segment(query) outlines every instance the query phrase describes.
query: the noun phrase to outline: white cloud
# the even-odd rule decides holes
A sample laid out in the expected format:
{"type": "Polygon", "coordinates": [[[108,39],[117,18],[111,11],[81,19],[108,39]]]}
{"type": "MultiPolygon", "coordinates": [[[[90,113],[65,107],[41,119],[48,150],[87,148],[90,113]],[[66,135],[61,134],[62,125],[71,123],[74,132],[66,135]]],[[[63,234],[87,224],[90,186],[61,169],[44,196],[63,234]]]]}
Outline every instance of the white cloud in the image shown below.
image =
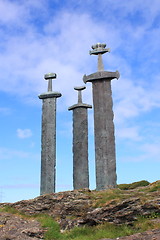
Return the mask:
{"type": "Polygon", "coordinates": [[[35,147],[35,142],[31,142],[30,146],[31,148],[35,147]]]}
{"type": "Polygon", "coordinates": [[[19,157],[17,158],[26,158],[30,155],[26,152],[20,151],[11,149],[5,148],[0,147],[0,159],[4,160],[11,159],[15,157],[15,158],[19,157]]]}
{"type": "MultiPolygon", "coordinates": [[[[1,75],[0,90],[21,96],[25,102],[27,98],[35,96],[37,103],[38,101],[37,95],[47,90],[47,84],[43,79],[44,74],[52,71],[57,73],[57,79],[53,83],[53,90],[62,92],[62,98],[58,100],[59,104],[58,110],[65,111],[70,105],[74,104],[77,98],[73,91],[74,86],[83,84],[82,80],[83,74],[87,74],[96,71],[96,57],[88,54],[91,45],[98,41],[106,42],[112,51],[109,55],[104,57],[105,69],[120,70],[121,77],[119,81],[112,84],[113,88],[113,92],[115,113],[115,120],[124,131],[123,135],[121,130],[120,136],[128,138],[128,129],[131,133],[131,138],[138,139],[139,137],[138,131],[134,127],[124,126],[129,119],[133,119],[150,110],[155,107],[160,107],[159,86],[156,74],[150,72],[149,67],[152,63],[152,58],[156,62],[158,67],[159,58],[157,54],[157,50],[160,46],[158,40],[159,29],[152,28],[152,24],[157,19],[159,6],[158,1],[154,0],[151,6],[150,1],[146,0],[145,4],[138,0],[128,3],[128,0],[114,2],[109,0],[102,1],[101,5],[96,5],[97,15],[94,15],[95,1],[88,0],[84,6],[82,1],[75,2],[74,6],[78,5],[81,9],[88,6],[85,11],[75,11],[71,8],[73,1],[67,5],[69,8],[58,11],[45,20],[43,9],[51,13],[45,1],[35,1],[27,1],[20,5],[21,9],[19,7],[19,2],[2,1],[3,10],[13,7],[13,12],[2,19],[2,23],[7,22],[7,26],[12,26],[12,22],[18,21],[18,25],[15,25],[14,31],[19,30],[21,34],[15,34],[11,35],[10,32],[4,30],[4,34],[6,39],[3,43],[3,50],[0,56],[0,65],[1,75]],[[41,10],[43,24],[38,26],[34,21],[36,16],[30,14],[36,9],[39,13],[41,10]],[[135,22],[136,13],[141,19],[135,22]],[[19,29],[20,24],[23,25],[23,31],[19,29]],[[20,17],[20,13],[25,16],[20,17]],[[114,16],[114,11],[118,14],[114,16]],[[146,84],[151,77],[150,82],[146,84]],[[102,18],[98,17],[102,14],[102,18]]],[[[91,103],[91,84],[87,84],[86,97],[87,103],[91,103]]],[[[30,133],[25,133],[20,131],[21,138],[25,138],[30,133]]]]}
{"type": "Polygon", "coordinates": [[[84,73],[91,72],[92,64],[93,61],[88,54],[90,46],[97,41],[97,34],[103,38],[106,34],[105,30],[92,20],[91,17],[86,14],[74,14],[63,12],[62,11],[61,16],[57,15],[49,24],[45,26],[45,35],[34,31],[31,24],[30,30],[23,33],[19,36],[10,36],[5,44],[5,50],[1,55],[0,59],[1,60],[0,68],[3,73],[2,79],[6,82],[0,82],[0,90],[20,95],[26,97],[30,95],[36,95],[47,89],[46,84],[43,78],[44,73],[53,71],[57,73],[58,77],[58,81],[55,82],[55,90],[60,90],[62,92],[64,100],[62,104],[66,107],[67,104],[71,103],[72,94],[70,94],[74,86],[83,84],[82,79],[84,73]],[[55,37],[54,35],[56,30],[54,26],[58,26],[59,32],[55,37]]]}
{"type": "Polygon", "coordinates": [[[153,143],[148,143],[142,144],[141,149],[144,153],[145,157],[145,159],[147,158],[151,160],[149,161],[160,161],[160,152],[159,141],[158,143],[156,142],[151,142],[153,143]]]}
{"type": "Polygon", "coordinates": [[[40,13],[42,17],[44,13],[45,15],[46,13],[46,8],[44,8],[44,3],[47,7],[47,5],[44,0],[35,0],[33,1],[29,0],[25,1],[17,0],[12,1],[10,0],[1,0],[0,3],[0,23],[4,24],[8,24],[5,27],[10,29],[10,31],[14,31],[17,27],[21,31],[23,27],[28,28],[27,25],[27,24],[32,18],[36,18],[38,13],[40,13]],[[12,29],[10,28],[12,25],[12,29]]]}
{"type": "Polygon", "coordinates": [[[116,134],[117,138],[123,138],[134,141],[140,141],[141,139],[139,132],[139,131],[138,127],[121,127],[123,128],[119,128],[116,130],[116,134]]]}
{"type": "MultiPolygon", "coordinates": [[[[160,107],[160,97],[157,84],[154,86],[150,84],[147,83],[148,86],[142,86],[144,85],[139,83],[135,84],[133,80],[132,81],[128,79],[122,78],[117,82],[113,84],[113,93],[115,103],[114,107],[115,113],[115,119],[116,123],[122,123],[127,120],[138,116],[144,113],[145,112],[149,111],[154,108],[159,107],[160,107]]],[[[138,83],[138,78],[137,81],[138,83]]]]}
{"type": "Polygon", "coordinates": [[[37,184],[12,184],[8,185],[10,184],[6,184],[4,185],[0,185],[0,188],[5,189],[20,189],[18,188],[27,189],[32,189],[33,187],[33,189],[37,188],[35,189],[39,188],[39,185],[37,184]]]}
{"type": "Polygon", "coordinates": [[[156,164],[156,162],[160,162],[160,152],[159,143],[153,141],[152,143],[147,143],[141,142],[141,144],[137,145],[132,145],[129,151],[126,151],[126,157],[124,154],[123,159],[123,160],[129,162],[153,162],[153,164],[156,164]]]}
{"type": "MultiPolygon", "coordinates": [[[[60,17],[58,15],[45,26],[45,35],[43,36],[33,31],[32,26],[30,32],[26,32],[25,35],[11,38],[8,41],[7,49],[8,56],[6,53],[1,56],[3,59],[1,66],[4,72],[3,77],[8,84],[4,84],[1,81],[1,90],[10,92],[24,96],[33,95],[37,98],[37,94],[38,94],[47,89],[47,83],[42,79],[45,72],[55,71],[58,75],[57,79],[53,84],[53,89],[60,91],[63,95],[63,98],[61,108],[65,109],[72,104],[75,99],[71,93],[75,85],[83,85],[82,78],[83,74],[92,72],[96,70],[96,57],[91,57],[87,54],[90,47],[97,39],[97,35],[101,36],[104,40],[112,36],[112,40],[115,41],[115,37],[113,33],[106,32],[104,26],[106,25],[101,26],[93,21],[89,15],[85,14],[80,15],[66,12],[62,12],[60,17]],[[15,68],[11,79],[9,76],[12,70],[10,67],[15,68]],[[53,35],[58,32],[56,36],[53,35]],[[77,23],[79,27],[77,29],[77,23]],[[93,64],[95,65],[93,69],[93,64]]],[[[159,95],[153,93],[156,91],[153,89],[149,96],[143,87],[134,85],[133,79],[130,79],[131,71],[131,67],[127,62],[124,57],[111,53],[109,57],[104,57],[105,62],[114,69],[115,65],[119,69],[122,76],[119,81],[115,83],[115,94],[114,94],[118,101],[117,108],[118,115],[121,119],[137,116],[143,108],[152,107],[153,102],[151,98],[159,95]],[[124,73],[129,76],[129,79],[124,79],[124,73]],[[133,94],[129,94],[131,91],[133,94]]],[[[85,90],[88,91],[88,95],[92,95],[90,90],[85,90]]]]}
{"type": "Polygon", "coordinates": [[[14,3],[10,1],[6,0],[1,0],[0,5],[0,19],[1,23],[10,23],[10,24],[17,20],[22,11],[21,12],[22,7],[16,3],[14,1],[14,3]]]}
{"type": "Polygon", "coordinates": [[[30,152],[14,149],[2,147],[0,147],[0,160],[4,161],[5,160],[12,160],[12,162],[14,161],[18,161],[18,159],[28,159],[33,160],[38,159],[38,160],[40,159],[40,155],[39,153],[37,154],[30,152]]]}
{"type": "Polygon", "coordinates": [[[12,110],[10,108],[4,107],[0,107],[0,114],[9,115],[11,114],[12,110]]]}
{"type": "Polygon", "coordinates": [[[17,129],[17,134],[18,138],[24,139],[25,138],[30,138],[32,135],[32,131],[29,129],[17,129]]]}

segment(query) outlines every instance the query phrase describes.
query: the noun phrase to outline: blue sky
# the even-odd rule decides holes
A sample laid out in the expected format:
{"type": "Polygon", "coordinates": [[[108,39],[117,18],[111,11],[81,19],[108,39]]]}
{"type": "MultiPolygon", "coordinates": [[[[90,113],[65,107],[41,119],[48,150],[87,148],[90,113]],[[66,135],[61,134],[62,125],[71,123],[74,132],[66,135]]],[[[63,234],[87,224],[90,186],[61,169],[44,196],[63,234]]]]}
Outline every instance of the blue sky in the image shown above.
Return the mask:
{"type": "MultiPolygon", "coordinates": [[[[53,90],[61,92],[63,96],[57,101],[57,176],[56,191],[72,190],[72,112],[68,111],[69,107],[77,102],[77,92],[73,91],[74,86],[84,85],[82,79],[84,74],[89,74],[97,71],[97,57],[88,55],[92,45],[98,42],[105,42],[112,52],[103,55],[105,70],[114,71],[119,70],[121,76],[119,80],[112,80],[112,88],[114,107],[117,162],[117,171],[118,183],[128,183],[144,179],[152,182],[160,179],[160,52],[160,0],[102,0],[98,1],[92,0],[25,0],[0,0],[0,71],[1,75],[0,88],[0,170],[0,202],[12,202],[24,199],[29,199],[39,195],[40,184],[41,120],[41,110],[42,102],[37,96],[47,90],[47,83],[43,78],[44,74],[50,72],[57,72],[57,78],[53,83],[53,90]]],[[[89,156],[90,178],[90,188],[95,190],[94,138],[93,131],[93,110],[89,110],[89,156]]],[[[92,105],[91,84],[87,83],[87,88],[83,93],[83,101],[92,105]]]]}

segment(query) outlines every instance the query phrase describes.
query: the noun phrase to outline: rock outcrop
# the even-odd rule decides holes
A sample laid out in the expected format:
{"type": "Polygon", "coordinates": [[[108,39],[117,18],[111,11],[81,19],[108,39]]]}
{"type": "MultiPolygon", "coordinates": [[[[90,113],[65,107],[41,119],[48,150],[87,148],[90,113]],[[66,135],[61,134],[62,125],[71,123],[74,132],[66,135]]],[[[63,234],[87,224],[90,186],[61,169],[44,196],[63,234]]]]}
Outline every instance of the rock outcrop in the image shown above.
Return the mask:
{"type": "MultiPolygon", "coordinates": [[[[95,207],[96,202],[101,198],[97,196],[97,192],[92,192],[89,190],[75,190],[73,191],[69,191],[53,194],[49,194],[43,195],[34,199],[21,201],[11,204],[6,204],[14,208],[19,211],[28,215],[32,215],[41,213],[47,214],[51,216],[58,221],[62,229],[64,230],[72,228],[75,226],[81,226],[87,225],[91,226],[108,222],[118,224],[130,224],[137,219],[137,216],[148,216],[152,214],[160,214],[160,197],[154,192],[149,194],[148,197],[143,198],[143,194],[141,193],[142,196],[136,197],[129,196],[128,199],[120,200],[116,200],[116,199],[108,201],[101,207],[95,207]]],[[[100,192],[104,193],[105,191],[100,192]]],[[[129,192],[126,193],[129,194],[129,192]]]]}
{"type": "Polygon", "coordinates": [[[8,213],[0,212],[0,240],[10,240],[14,239],[19,240],[36,240],[43,239],[43,236],[45,231],[36,220],[28,220],[20,217],[13,214],[8,213]]]}
{"type": "MultiPolygon", "coordinates": [[[[25,200],[14,203],[1,203],[0,208],[7,206],[13,207],[20,212],[30,216],[37,214],[47,214],[59,223],[62,231],[70,229],[76,226],[86,226],[84,225],[92,226],[108,222],[116,224],[127,224],[132,225],[138,216],[155,216],[160,214],[160,198],[159,191],[153,191],[153,185],[132,190],[124,190],[116,189],[104,191],[91,191],[87,189],[77,190],[43,195],[31,200],[25,200]]],[[[23,230],[16,225],[16,221],[20,221],[22,225],[25,225],[25,221],[13,215],[11,219],[15,218],[15,225],[25,237],[21,238],[14,238],[17,239],[38,239],[42,238],[44,229],[41,229],[40,225],[35,221],[26,220],[27,227],[23,229],[23,230]]],[[[0,234],[4,228],[6,232],[10,232],[10,228],[7,228],[8,221],[10,221],[10,217],[9,213],[0,213],[0,226],[1,224],[0,234]]],[[[159,234],[159,232],[155,232],[154,234],[159,234]]],[[[126,238],[118,238],[122,240],[126,238]]],[[[132,238],[139,240],[140,238],[132,238]]],[[[146,237],[145,239],[150,239],[146,237]]]]}

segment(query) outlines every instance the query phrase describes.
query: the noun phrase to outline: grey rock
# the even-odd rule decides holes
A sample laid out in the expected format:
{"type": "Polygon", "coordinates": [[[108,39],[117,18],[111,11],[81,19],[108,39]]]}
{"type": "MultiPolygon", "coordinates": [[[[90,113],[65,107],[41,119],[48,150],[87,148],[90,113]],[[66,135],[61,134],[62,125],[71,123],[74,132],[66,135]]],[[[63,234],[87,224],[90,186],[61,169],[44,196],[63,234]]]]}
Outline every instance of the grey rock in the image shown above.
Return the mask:
{"type": "Polygon", "coordinates": [[[43,239],[44,233],[45,231],[36,220],[29,220],[16,215],[10,213],[0,212],[0,222],[2,223],[2,220],[3,222],[3,224],[1,224],[0,225],[0,240],[34,240],[43,239]],[[3,218],[4,219],[5,217],[6,221],[4,223],[3,218]]]}
{"type": "Polygon", "coordinates": [[[0,207],[8,206],[8,205],[15,208],[19,211],[31,216],[37,214],[47,214],[51,216],[58,221],[62,230],[73,228],[75,226],[84,226],[86,225],[90,226],[102,224],[106,222],[117,224],[133,224],[134,221],[136,221],[138,216],[143,216],[147,217],[153,214],[160,214],[160,203],[159,192],[151,192],[145,196],[143,192],[135,191],[135,196],[138,195],[138,197],[133,197],[133,192],[128,190],[119,192],[121,198],[125,198],[125,200],[110,200],[103,204],[103,206],[95,208],[95,203],[102,199],[98,196],[104,195],[107,196],[110,192],[115,190],[98,191],[91,191],[87,189],[83,189],[81,190],[77,190],[43,195],[31,200],[22,201],[15,203],[6,203],[0,204],[0,207]]]}

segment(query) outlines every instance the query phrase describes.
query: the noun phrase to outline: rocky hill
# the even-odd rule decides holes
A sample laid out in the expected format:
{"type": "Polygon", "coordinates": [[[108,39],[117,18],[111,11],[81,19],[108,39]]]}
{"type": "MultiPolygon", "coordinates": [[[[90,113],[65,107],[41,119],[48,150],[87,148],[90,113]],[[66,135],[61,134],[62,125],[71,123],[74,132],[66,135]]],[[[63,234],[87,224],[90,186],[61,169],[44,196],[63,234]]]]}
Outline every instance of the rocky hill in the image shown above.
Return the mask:
{"type": "Polygon", "coordinates": [[[0,206],[1,210],[0,215],[0,240],[19,239],[23,240],[28,239],[44,239],[44,234],[47,230],[46,228],[42,228],[39,222],[35,219],[35,215],[43,214],[48,215],[58,222],[60,226],[61,232],[65,232],[77,226],[79,227],[90,226],[94,227],[106,223],[111,223],[118,226],[123,224],[132,226],[139,217],[149,219],[152,221],[155,229],[150,230],[149,232],[141,233],[128,237],[123,237],[118,239],[138,239],[136,240],[145,239],[160,239],[160,181],[156,182],[148,185],[148,186],[132,188],[133,187],[125,187],[125,185],[119,185],[120,188],[103,191],[91,191],[87,189],[77,190],[43,195],[31,200],[26,200],[13,203],[1,203],[0,206]],[[33,218],[26,218],[27,215],[33,218]],[[15,213],[13,210],[14,207],[15,213]]]}

